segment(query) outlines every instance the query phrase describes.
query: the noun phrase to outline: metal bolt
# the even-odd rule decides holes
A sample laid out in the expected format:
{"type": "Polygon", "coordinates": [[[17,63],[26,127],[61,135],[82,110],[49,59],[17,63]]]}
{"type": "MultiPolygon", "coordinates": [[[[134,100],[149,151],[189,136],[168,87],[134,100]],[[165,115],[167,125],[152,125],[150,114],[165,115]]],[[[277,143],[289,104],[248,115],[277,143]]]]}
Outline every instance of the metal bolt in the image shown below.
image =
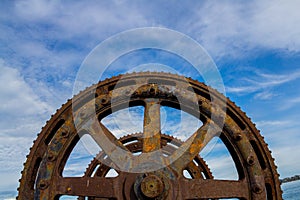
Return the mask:
{"type": "Polygon", "coordinates": [[[259,185],[261,184],[254,184],[252,188],[253,192],[258,194],[262,192],[263,191],[261,186],[259,185]]]}
{"type": "Polygon", "coordinates": [[[66,191],[67,189],[67,192],[71,192],[72,191],[71,187],[67,187],[66,191]]]}
{"type": "Polygon", "coordinates": [[[43,190],[47,188],[49,184],[48,183],[46,180],[40,180],[39,184],[38,185],[39,189],[43,190]]]}
{"type": "Polygon", "coordinates": [[[63,138],[67,138],[69,136],[69,132],[67,131],[63,131],[62,130],[61,135],[63,138]]]}
{"type": "Polygon", "coordinates": [[[242,139],[242,135],[240,133],[236,133],[236,135],[235,133],[233,137],[235,141],[240,141],[242,139]]]}
{"type": "Polygon", "coordinates": [[[252,155],[248,156],[247,161],[247,162],[250,166],[254,164],[255,163],[254,158],[254,157],[255,156],[252,155]]]}
{"type": "Polygon", "coordinates": [[[56,157],[53,153],[49,152],[47,156],[48,161],[52,161],[51,162],[55,160],[56,158],[56,157]]]}
{"type": "Polygon", "coordinates": [[[102,103],[100,104],[105,104],[109,101],[108,100],[106,97],[102,97],[104,98],[101,98],[100,102],[102,103]]]}

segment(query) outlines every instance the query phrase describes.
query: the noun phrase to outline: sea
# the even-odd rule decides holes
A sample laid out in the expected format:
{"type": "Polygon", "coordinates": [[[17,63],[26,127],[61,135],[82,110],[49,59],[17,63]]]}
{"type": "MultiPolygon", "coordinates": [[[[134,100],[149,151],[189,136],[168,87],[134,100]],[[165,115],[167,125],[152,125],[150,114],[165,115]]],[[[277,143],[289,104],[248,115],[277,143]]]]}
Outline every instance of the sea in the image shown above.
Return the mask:
{"type": "Polygon", "coordinates": [[[295,181],[286,183],[284,183],[281,185],[283,192],[283,199],[286,200],[300,200],[300,180],[295,181]]]}
{"type": "MultiPolygon", "coordinates": [[[[287,183],[283,183],[281,186],[283,191],[283,199],[286,200],[300,200],[300,180],[296,181],[290,182],[287,183]]],[[[0,192],[0,200],[14,200],[17,194],[15,191],[12,191],[8,192],[0,192]]],[[[65,200],[78,199],[73,197],[70,198],[66,197],[68,198],[62,198],[65,200]]]]}

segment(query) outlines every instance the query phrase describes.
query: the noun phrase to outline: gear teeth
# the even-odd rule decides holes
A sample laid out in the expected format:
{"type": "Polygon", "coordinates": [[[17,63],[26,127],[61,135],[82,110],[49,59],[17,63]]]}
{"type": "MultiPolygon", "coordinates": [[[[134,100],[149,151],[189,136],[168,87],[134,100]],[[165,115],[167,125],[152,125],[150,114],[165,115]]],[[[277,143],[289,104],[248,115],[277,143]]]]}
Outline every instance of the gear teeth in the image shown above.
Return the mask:
{"type": "Polygon", "coordinates": [[[120,141],[124,140],[131,137],[141,135],[139,134],[143,134],[140,132],[139,132],[132,134],[128,134],[119,138],[120,141]]]}
{"type": "MultiPolygon", "coordinates": [[[[280,187],[280,183],[278,177],[280,176],[275,169],[277,169],[274,160],[271,155],[272,151],[268,151],[268,144],[264,142],[264,138],[257,129],[255,124],[251,123],[251,118],[248,117],[245,112],[240,109],[236,104],[227,97],[225,98],[220,92],[213,88],[202,83],[197,80],[194,80],[190,77],[187,78],[182,75],[175,74],[162,72],[152,72],[148,71],[146,72],[140,72],[128,73],[112,77],[98,82],[74,95],[73,98],[67,100],[66,104],[62,104],[61,108],[57,109],[55,114],[51,114],[51,119],[47,120],[46,124],[42,128],[41,133],[37,134],[38,139],[34,141],[33,147],[30,148],[30,152],[28,156],[26,156],[27,160],[23,165],[26,166],[26,163],[29,164],[28,158],[34,153],[33,150],[37,151],[39,147],[34,146],[40,139],[44,137],[42,133],[46,131],[50,124],[61,115],[67,107],[72,105],[73,100],[82,96],[95,89],[95,90],[101,87],[107,88],[107,86],[112,85],[125,75],[129,79],[135,78],[139,76],[151,77],[151,75],[156,75],[162,78],[172,78],[179,81],[187,81],[193,87],[197,87],[202,88],[204,92],[208,93],[212,96],[226,101],[227,109],[234,111],[234,115],[238,116],[246,127],[253,132],[253,137],[259,142],[258,144],[262,148],[263,152],[262,152],[266,160],[266,164],[272,175],[274,176],[272,180],[273,186],[276,191],[278,196],[278,190],[281,195],[282,191],[280,187]]],[[[20,183],[18,190],[19,191],[21,186],[22,191],[25,183],[21,183],[26,174],[24,171],[21,171],[22,177],[19,181],[20,183]]],[[[167,135],[167,137],[171,140],[181,141],[175,137],[167,135]]],[[[120,138],[122,140],[133,136],[129,134],[120,138]]],[[[20,197],[20,193],[16,198],[20,197]]],[[[91,166],[89,165],[87,169],[91,166]]],[[[207,165],[208,170],[210,170],[207,165]]]]}
{"type": "MultiPolygon", "coordinates": [[[[88,176],[93,173],[95,172],[95,168],[98,164],[99,161],[96,159],[99,157],[105,152],[101,151],[92,159],[92,160],[89,164],[84,173],[84,176],[88,176]]],[[[203,159],[199,156],[198,158],[200,162],[199,164],[198,162],[198,166],[200,166],[204,167],[204,169],[200,169],[205,172],[210,177],[205,177],[208,178],[213,178],[213,174],[212,174],[210,169],[204,159],[203,159]]],[[[136,132],[138,133],[128,134],[119,138],[118,140],[122,142],[123,141],[130,140],[128,139],[133,138],[141,136],[143,134],[140,132],[136,132]]],[[[175,139],[175,143],[183,143],[181,140],[175,137],[170,135],[162,134],[163,138],[167,141],[174,141],[175,139]]]]}

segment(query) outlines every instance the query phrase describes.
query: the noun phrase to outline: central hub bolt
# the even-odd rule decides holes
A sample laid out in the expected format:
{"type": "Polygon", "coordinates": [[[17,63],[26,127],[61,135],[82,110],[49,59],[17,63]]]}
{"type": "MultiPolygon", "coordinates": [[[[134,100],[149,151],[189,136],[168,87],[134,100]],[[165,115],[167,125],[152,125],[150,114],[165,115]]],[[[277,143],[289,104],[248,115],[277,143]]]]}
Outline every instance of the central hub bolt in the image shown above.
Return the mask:
{"type": "Polygon", "coordinates": [[[141,190],[144,196],[148,197],[149,198],[154,198],[159,196],[163,193],[164,187],[164,185],[161,179],[157,176],[153,175],[149,175],[142,180],[141,185],[141,190]]]}

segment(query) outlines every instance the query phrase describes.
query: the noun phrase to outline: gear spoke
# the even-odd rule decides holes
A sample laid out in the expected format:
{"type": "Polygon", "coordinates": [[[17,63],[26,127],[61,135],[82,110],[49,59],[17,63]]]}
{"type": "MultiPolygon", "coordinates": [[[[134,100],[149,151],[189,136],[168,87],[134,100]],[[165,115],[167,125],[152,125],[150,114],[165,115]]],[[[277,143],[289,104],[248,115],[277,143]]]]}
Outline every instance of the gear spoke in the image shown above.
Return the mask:
{"type": "Polygon", "coordinates": [[[238,198],[247,199],[249,191],[248,186],[246,182],[242,180],[240,181],[219,180],[207,179],[193,179],[189,180],[183,179],[185,180],[180,181],[181,187],[183,188],[182,199],[195,199],[222,198],[238,198]]]}
{"type": "Polygon", "coordinates": [[[119,190],[118,189],[118,185],[122,181],[120,177],[111,178],[99,177],[63,177],[65,178],[60,177],[55,180],[61,184],[56,185],[56,194],[61,195],[84,196],[92,197],[113,198],[117,198],[119,190]]]}
{"type": "Polygon", "coordinates": [[[200,152],[211,140],[214,137],[221,131],[219,127],[210,121],[208,121],[202,126],[177,149],[168,159],[172,164],[172,168],[179,173],[185,168],[187,164],[195,158],[200,152]]]}
{"type": "Polygon", "coordinates": [[[99,122],[97,118],[94,118],[84,125],[83,129],[89,133],[99,146],[100,147],[102,148],[105,153],[116,166],[118,168],[122,168],[129,167],[131,162],[132,162],[132,155],[130,151],[108,130],[101,122],[99,122]],[[122,160],[122,162],[118,161],[122,160]]]}
{"type": "Polygon", "coordinates": [[[145,153],[159,150],[161,147],[160,143],[161,139],[161,135],[160,114],[160,105],[158,100],[156,99],[147,99],[146,101],[144,115],[144,124],[143,129],[144,133],[143,138],[143,152],[145,153]]]}

